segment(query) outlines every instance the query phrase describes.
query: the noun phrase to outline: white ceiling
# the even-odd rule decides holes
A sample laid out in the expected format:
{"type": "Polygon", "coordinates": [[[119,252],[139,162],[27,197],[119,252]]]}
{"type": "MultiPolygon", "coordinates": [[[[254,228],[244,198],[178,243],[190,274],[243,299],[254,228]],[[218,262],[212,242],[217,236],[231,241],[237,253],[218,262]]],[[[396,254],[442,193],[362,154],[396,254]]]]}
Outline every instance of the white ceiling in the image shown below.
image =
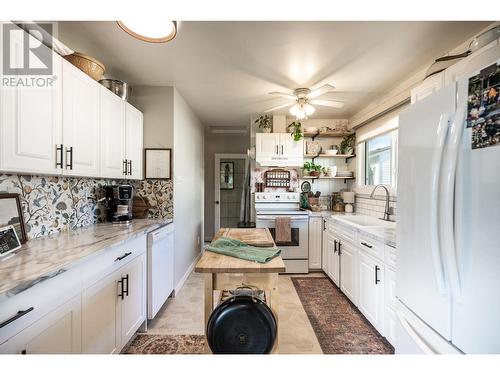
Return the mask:
{"type": "Polygon", "coordinates": [[[61,22],[59,26],[59,38],[71,48],[92,55],[106,65],[106,76],[123,80],[135,85],[176,86],[203,123],[208,126],[237,126],[248,125],[250,116],[287,100],[269,96],[270,91],[289,91],[297,87],[308,87],[328,83],[336,86],[336,92],[321,97],[344,101],[346,105],[341,109],[318,107],[312,118],[347,118],[362,109],[364,105],[431,63],[488,25],[489,22],[180,22],[178,36],[168,44],[151,44],[138,41],[122,31],[115,22],[61,22]]]}

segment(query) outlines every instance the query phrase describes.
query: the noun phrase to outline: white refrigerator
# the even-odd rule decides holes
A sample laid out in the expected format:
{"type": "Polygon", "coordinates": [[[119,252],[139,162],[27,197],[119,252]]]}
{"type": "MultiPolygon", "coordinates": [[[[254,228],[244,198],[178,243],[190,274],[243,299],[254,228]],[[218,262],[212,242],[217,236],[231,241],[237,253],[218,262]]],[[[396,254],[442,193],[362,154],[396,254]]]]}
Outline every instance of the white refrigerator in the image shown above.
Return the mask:
{"type": "Polygon", "coordinates": [[[402,354],[435,353],[500,353],[500,144],[492,144],[488,147],[473,148],[473,130],[466,125],[469,79],[487,67],[500,62],[500,48],[498,43],[479,67],[476,61],[470,65],[470,71],[433,94],[416,103],[401,113],[398,144],[398,202],[396,295],[398,300],[395,351],[402,354]]]}

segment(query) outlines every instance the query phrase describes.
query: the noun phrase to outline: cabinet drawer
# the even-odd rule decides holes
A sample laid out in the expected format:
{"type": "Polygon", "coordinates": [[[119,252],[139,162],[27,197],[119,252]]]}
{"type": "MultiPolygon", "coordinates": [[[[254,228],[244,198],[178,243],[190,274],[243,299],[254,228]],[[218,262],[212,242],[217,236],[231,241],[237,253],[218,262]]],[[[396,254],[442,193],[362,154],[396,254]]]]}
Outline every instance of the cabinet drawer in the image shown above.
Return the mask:
{"type": "Polygon", "coordinates": [[[384,260],[384,245],[381,241],[374,240],[366,236],[359,232],[358,239],[358,244],[361,252],[367,253],[381,260],[384,260]]]}
{"type": "Polygon", "coordinates": [[[388,266],[394,269],[396,268],[396,248],[393,247],[388,245],[385,245],[385,262],[387,265],[388,266]]]}
{"type": "Polygon", "coordinates": [[[146,252],[147,248],[147,242],[146,235],[142,235],[136,238],[118,245],[110,247],[100,254],[84,263],[80,268],[82,273],[83,287],[84,289],[108,274],[117,270],[131,261],[141,254],[146,252]]]}
{"type": "Polygon", "coordinates": [[[79,269],[73,269],[56,275],[43,281],[0,302],[0,325],[4,325],[0,329],[0,344],[3,343],[76,295],[81,292],[81,279],[79,269]]]}
{"type": "Polygon", "coordinates": [[[349,229],[337,224],[333,221],[329,221],[328,224],[328,230],[334,234],[340,240],[349,242],[353,244],[355,243],[355,233],[354,229],[349,229]]]}

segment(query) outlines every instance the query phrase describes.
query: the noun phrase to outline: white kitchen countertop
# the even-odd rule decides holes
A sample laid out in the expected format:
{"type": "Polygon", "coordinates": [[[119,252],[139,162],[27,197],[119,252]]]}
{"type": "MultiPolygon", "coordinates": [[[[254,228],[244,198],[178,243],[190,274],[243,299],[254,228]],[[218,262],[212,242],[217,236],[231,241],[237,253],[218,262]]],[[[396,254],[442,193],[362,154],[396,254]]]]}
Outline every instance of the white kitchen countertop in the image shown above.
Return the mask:
{"type": "Polygon", "coordinates": [[[97,224],[31,240],[26,243],[13,255],[0,261],[0,300],[13,296],[29,288],[42,280],[55,276],[77,265],[89,256],[115,245],[120,244],[156,229],[172,222],[172,219],[135,219],[128,225],[105,223],[97,224]]]}

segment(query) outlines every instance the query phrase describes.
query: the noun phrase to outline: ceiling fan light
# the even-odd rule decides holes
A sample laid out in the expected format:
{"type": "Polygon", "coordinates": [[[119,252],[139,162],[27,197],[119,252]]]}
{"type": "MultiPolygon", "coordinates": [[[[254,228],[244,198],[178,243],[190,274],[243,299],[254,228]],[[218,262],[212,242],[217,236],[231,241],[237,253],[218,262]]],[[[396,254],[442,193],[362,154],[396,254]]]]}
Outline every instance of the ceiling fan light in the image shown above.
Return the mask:
{"type": "Polygon", "coordinates": [[[294,104],[290,109],[289,111],[291,115],[296,116],[297,116],[298,113],[300,109],[298,104],[294,104]]]}
{"type": "Polygon", "coordinates": [[[304,111],[306,115],[307,116],[308,116],[312,115],[315,111],[315,109],[311,104],[307,103],[304,106],[304,111]]]}
{"type": "Polygon", "coordinates": [[[128,20],[126,21],[117,21],[118,26],[124,31],[135,38],[146,42],[155,43],[164,43],[174,39],[177,33],[177,22],[166,20],[163,22],[146,22],[139,20],[128,20]]]}
{"type": "Polygon", "coordinates": [[[296,115],[295,115],[298,120],[302,120],[306,118],[307,117],[306,113],[303,109],[299,109],[296,115]]]}

